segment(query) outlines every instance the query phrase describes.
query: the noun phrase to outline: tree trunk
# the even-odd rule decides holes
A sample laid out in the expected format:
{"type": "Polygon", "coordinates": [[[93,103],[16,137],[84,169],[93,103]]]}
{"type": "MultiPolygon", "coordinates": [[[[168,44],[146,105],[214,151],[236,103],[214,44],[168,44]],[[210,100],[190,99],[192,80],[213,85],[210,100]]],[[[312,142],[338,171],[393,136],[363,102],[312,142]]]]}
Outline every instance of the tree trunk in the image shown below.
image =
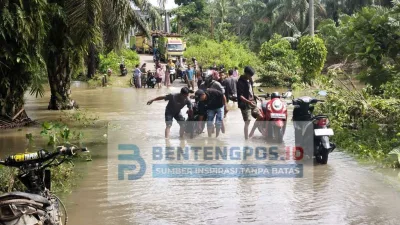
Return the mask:
{"type": "MultiPolygon", "coordinates": [[[[21,85],[20,80],[16,79],[10,79],[9,86],[0,84],[0,129],[7,128],[11,128],[15,127],[24,126],[32,122],[28,116],[24,113],[17,115],[21,110],[24,106],[24,95],[26,88],[21,85]]],[[[17,68],[17,70],[10,70],[12,71],[19,72],[17,68]]]]}
{"type": "Polygon", "coordinates": [[[310,35],[313,36],[314,36],[314,0],[309,0],[309,14],[310,20],[309,18],[310,26],[310,35]]]}
{"type": "Polygon", "coordinates": [[[94,77],[96,70],[96,51],[95,47],[93,43],[91,43],[89,47],[88,62],[88,72],[87,77],[90,79],[94,77]]]}
{"type": "Polygon", "coordinates": [[[48,77],[49,82],[51,91],[51,97],[48,108],[50,110],[67,110],[75,108],[78,108],[77,104],[70,98],[71,92],[70,88],[71,76],[69,72],[69,62],[67,57],[65,54],[55,53],[50,53],[47,65],[48,77]]]}
{"type": "Polygon", "coordinates": [[[302,9],[300,11],[300,30],[299,28],[300,32],[303,32],[305,28],[304,27],[305,21],[304,17],[304,13],[302,9]]]}
{"type": "Polygon", "coordinates": [[[213,24],[214,26],[213,22],[213,18],[211,15],[210,19],[210,23],[211,33],[211,39],[214,39],[214,28],[213,24]]]}

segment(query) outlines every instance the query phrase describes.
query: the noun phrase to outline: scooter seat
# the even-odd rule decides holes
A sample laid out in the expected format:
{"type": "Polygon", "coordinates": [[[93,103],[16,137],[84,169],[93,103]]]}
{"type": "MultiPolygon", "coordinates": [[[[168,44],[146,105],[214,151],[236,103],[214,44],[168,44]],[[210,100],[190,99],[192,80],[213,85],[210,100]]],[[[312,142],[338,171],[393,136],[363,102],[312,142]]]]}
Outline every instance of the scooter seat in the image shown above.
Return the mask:
{"type": "Polygon", "coordinates": [[[5,200],[21,198],[35,201],[36,202],[43,204],[45,206],[51,205],[50,204],[50,202],[44,197],[40,195],[28,193],[22,192],[13,192],[9,193],[5,193],[7,194],[0,195],[0,203],[5,200]]]}

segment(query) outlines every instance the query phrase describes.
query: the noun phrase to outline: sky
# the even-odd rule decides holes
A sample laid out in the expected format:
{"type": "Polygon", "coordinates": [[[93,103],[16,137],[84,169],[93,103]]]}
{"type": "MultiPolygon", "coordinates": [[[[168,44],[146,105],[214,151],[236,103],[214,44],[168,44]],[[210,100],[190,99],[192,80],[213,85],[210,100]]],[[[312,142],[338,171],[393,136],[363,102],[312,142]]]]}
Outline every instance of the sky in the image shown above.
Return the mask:
{"type": "MultiPolygon", "coordinates": [[[[178,7],[177,6],[174,2],[174,0],[167,0],[166,7],[166,9],[170,9],[178,7]]],[[[149,0],[151,4],[156,5],[154,6],[158,6],[158,0],[149,0]]]]}

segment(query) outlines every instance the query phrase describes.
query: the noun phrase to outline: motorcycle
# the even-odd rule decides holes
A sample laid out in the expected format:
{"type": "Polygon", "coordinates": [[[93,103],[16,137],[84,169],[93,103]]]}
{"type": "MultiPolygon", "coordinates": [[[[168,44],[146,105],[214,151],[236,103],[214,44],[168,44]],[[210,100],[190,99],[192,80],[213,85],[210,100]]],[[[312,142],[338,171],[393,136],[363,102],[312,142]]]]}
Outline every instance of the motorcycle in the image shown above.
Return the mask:
{"type": "Polygon", "coordinates": [[[18,178],[27,188],[27,192],[13,192],[0,195],[0,224],[11,225],[29,225],[33,224],[56,225],[66,225],[67,221],[66,210],[64,205],[58,197],[51,192],[51,174],[48,168],[53,167],[57,167],[79,151],[84,152],[89,152],[86,148],[82,148],[59,146],[55,152],[49,152],[42,149],[35,153],[25,153],[8,156],[4,161],[0,160],[0,164],[9,167],[14,167],[19,169],[18,178]],[[64,213],[60,209],[60,205],[64,208],[64,213]],[[55,159],[62,157],[59,162],[55,159]],[[65,217],[64,221],[61,220],[65,217]]]}
{"type": "MultiPolygon", "coordinates": [[[[198,103],[197,101],[196,101],[192,103],[193,107],[193,114],[191,115],[189,115],[189,110],[187,111],[188,117],[186,121],[185,130],[186,133],[190,135],[190,138],[193,138],[195,132],[200,133],[202,133],[205,127],[205,126],[207,119],[207,114],[204,115],[202,120],[201,125],[199,124],[200,120],[200,116],[201,116],[198,103]]],[[[190,97],[193,98],[194,96],[190,97]]]]}
{"type": "MultiPolygon", "coordinates": [[[[305,96],[293,100],[294,109],[293,112],[293,122],[295,130],[295,140],[296,146],[300,146],[304,149],[308,151],[313,150],[313,152],[308,152],[309,155],[313,155],[315,158],[317,163],[327,164],[329,154],[337,147],[334,143],[330,142],[329,137],[334,135],[333,130],[329,128],[329,119],[327,115],[313,115],[314,105],[319,102],[324,102],[324,100],[320,100],[309,96],[305,96]]],[[[326,91],[320,91],[318,94],[322,96],[326,96],[326,91]]]]}
{"type": "MultiPolygon", "coordinates": [[[[259,114],[256,119],[257,127],[259,131],[262,135],[266,137],[270,140],[274,140],[279,143],[283,143],[283,139],[286,129],[288,113],[287,112],[287,105],[290,104],[281,99],[281,95],[277,92],[270,94],[267,93],[258,97],[263,97],[266,99],[270,96],[270,101],[261,101],[261,110],[259,107],[259,114]]],[[[290,95],[291,91],[289,90],[286,95],[290,95]]],[[[259,89],[260,92],[265,92],[261,89],[259,89]]],[[[253,130],[254,133],[254,127],[253,130]]]]}
{"type": "Polygon", "coordinates": [[[121,76],[126,76],[128,72],[126,67],[124,63],[122,63],[121,62],[120,67],[121,76]]]}
{"type": "Polygon", "coordinates": [[[147,83],[147,87],[149,87],[154,88],[156,84],[156,79],[154,75],[154,73],[149,72],[148,75],[146,85],[147,83]]]}

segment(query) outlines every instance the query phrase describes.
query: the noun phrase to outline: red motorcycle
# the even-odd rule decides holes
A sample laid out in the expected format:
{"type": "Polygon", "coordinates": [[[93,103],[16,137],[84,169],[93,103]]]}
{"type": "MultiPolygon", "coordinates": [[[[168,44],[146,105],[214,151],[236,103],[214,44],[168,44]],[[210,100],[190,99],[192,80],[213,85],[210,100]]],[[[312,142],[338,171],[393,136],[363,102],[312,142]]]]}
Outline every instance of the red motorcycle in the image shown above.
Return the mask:
{"type": "MultiPolygon", "coordinates": [[[[291,90],[287,91],[289,92],[284,93],[282,97],[277,91],[271,94],[266,93],[257,97],[262,97],[268,100],[269,96],[270,97],[269,101],[261,101],[261,108],[258,107],[259,113],[253,128],[250,134],[251,137],[257,127],[260,133],[268,139],[277,141],[278,143],[282,143],[286,128],[288,114],[287,111],[287,104],[291,104],[281,99],[284,98],[288,98],[292,96],[291,90]]],[[[260,93],[264,90],[259,89],[260,93]]]]}

